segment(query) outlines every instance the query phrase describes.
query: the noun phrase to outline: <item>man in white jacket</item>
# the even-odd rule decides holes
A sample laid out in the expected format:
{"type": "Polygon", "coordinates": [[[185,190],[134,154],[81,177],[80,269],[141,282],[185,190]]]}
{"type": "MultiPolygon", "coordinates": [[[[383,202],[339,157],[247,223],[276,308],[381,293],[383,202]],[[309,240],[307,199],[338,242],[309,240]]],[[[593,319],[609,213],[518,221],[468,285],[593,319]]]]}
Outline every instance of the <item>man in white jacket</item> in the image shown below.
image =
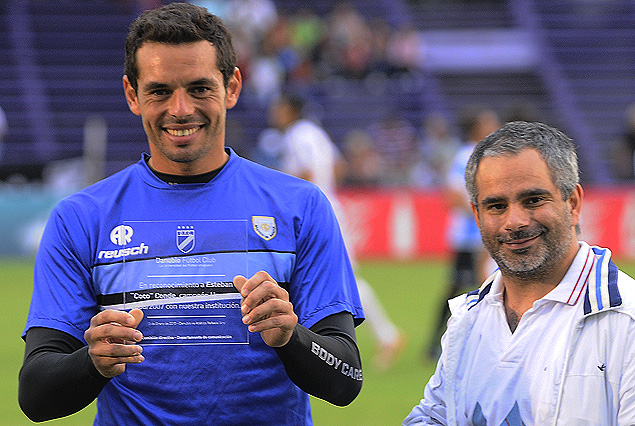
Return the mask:
{"type": "Polygon", "coordinates": [[[577,238],[583,194],[580,184],[577,157],[573,142],[560,131],[540,123],[512,122],[495,131],[478,144],[469,161],[466,172],[466,184],[484,244],[499,268],[479,289],[450,301],[452,315],[442,342],[442,354],[435,373],[426,386],[423,398],[404,421],[403,425],[472,425],[476,426],[587,425],[635,425],[635,280],[620,271],[611,261],[609,249],[590,246],[577,238]]]}

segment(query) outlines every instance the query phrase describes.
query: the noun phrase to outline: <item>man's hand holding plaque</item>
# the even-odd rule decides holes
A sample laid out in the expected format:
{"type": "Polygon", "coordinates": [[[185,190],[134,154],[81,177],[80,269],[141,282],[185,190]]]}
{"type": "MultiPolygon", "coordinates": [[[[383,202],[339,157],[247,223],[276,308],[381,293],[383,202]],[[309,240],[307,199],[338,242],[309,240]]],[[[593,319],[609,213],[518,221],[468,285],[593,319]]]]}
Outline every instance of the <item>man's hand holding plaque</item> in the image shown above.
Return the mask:
{"type": "Polygon", "coordinates": [[[244,324],[248,325],[251,332],[260,332],[262,337],[266,344],[272,347],[279,347],[285,345],[290,339],[298,320],[297,316],[293,310],[293,306],[289,300],[289,293],[277,284],[266,272],[260,271],[248,279],[243,276],[236,276],[233,280],[234,285],[240,292],[243,297],[241,304],[242,319],[244,324]]]}
{"type": "Polygon", "coordinates": [[[128,313],[123,311],[111,310],[102,311],[91,319],[90,327],[85,331],[84,336],[89,348],[89,354],[95,366],[101,375],[108,378],[114,377],[124,372],[127,364],[132,363],[141,363],[144,359],[142,354],[143,348],[137,344],[144,336],[136,329],[143,317],[143,312],[139,309],[133,309],[128,313]]]}

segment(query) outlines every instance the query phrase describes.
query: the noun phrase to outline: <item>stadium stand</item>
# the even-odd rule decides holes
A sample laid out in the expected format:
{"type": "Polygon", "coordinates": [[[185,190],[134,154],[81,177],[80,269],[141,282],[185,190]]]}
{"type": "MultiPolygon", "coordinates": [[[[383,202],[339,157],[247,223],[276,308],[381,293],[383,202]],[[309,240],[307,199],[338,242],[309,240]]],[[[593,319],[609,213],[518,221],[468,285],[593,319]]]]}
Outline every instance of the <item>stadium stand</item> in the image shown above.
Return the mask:
{"type": "MultiPolygon", "coordinates": [[[[417,127],[428,112],[441,111],[454,120],[460,107],[473,103],[490,105],[503,114],[510,105],[521,102],[534,105],[545,122],[561,127],[581,145],[583,178],[597,183],[611,179],[603,148],[620,134],[625,106],[635,101],[635,1],[605,0],[600,8],[582,0],[493,0],[473,1],[358,0],[352,2],[369,21],[380,16],[394,28],[412,24],[419,33],[422,43],[421,69],[409,77],[349,79],[339,76],[304,83],[292,82],[294,88],[310,96],[315,114],[339,145],[351,129],[367,126],[393,111],[417,127]]],[[[129,112],[122,93],[123,41],[127,26],[138,10],[116,1],[8,0],[0,3],[0,18],[6,29],[0,33],[0,104],[8,115],[10,132],[5,141],[5,154],[0,160],[0,181],[18,172],[33,180],[41,177],[44,166],[51,161],[77,157],[82,153],[83,128],[87,119],[99,114],[108,124],[108,174],[137,159],[147,145],[139,119],[129,112]]],[[[247,156],[261,131],[266,127],[266,108],[246,89],[237,107],[228,114],[228,144],[247,156]]],[[[301,0],[276,0],[279,13],[295,13],[308,4],[301,0]]],[[[333,0],[316,0],[310,4],[320,16],[326,16],[337,2],[333,0]]]]}
{"type": "MultiPolygon", "coordinates": [[[[621,127],[618,122],[623,119],[626,107],[635,100],[635,1],[606,1],[598,2],[537,0],[534,7],[547,41],[568,85],[580,125],[587,133],[584,143],[586,157],[592,156],[599,159],[607,160],[603,153],[608,145],[620,136],[621,127]]],[[[608,164],[596,164],[597,170],[606,170],[608,164]]],[[[602,180],[596,174],[595,180],[602,180]]]]}

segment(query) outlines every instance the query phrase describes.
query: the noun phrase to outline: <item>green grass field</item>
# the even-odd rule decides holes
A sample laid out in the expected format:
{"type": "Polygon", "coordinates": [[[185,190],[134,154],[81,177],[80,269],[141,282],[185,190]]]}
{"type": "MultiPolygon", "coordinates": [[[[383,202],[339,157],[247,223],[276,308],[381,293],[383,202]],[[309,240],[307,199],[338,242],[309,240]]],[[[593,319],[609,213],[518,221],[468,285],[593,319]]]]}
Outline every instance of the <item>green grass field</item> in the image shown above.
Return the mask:
{"type": "MultiPolygon", "coordinates": [[[[363,324],[357,329],[364,370],[364,385],[360,395],[351,405],[342,408],[314,399],[312,403],[315,426],[363,425],[368,426],[398,425],[422,396],[423,387],[434,370],[434,362],[422,358],[423,348],[427,344],[436,320],[436,316],[443,302],[443,295],[450,267],[444,261],[432,261],[410,262],[367,261],[360,264],[360,275],[364,276],[375,289],[392,319],[409,337],[408,346],[396,365],[386,372],[378,371],[373,364],[375,342],[367,324],[363,324]]],[[[0,314],[3,326],[0,332],[6,347],[0,354],[0,424],[8,426],[33,425],[20,411],[17,401],[17,378],[23,355],[24,345],[20,337],[25,321],[32,289],[32,260],[11,260],[5,259],[0,261],[0,274],[5,297],[0,314]]],[[[84,426],[92,424],[95,409],[93,405],[72,416],[44,423],[57,426],[84,426]]],[[[635,276],[635,263],[617,263],[624,271],[635,276]]]]}

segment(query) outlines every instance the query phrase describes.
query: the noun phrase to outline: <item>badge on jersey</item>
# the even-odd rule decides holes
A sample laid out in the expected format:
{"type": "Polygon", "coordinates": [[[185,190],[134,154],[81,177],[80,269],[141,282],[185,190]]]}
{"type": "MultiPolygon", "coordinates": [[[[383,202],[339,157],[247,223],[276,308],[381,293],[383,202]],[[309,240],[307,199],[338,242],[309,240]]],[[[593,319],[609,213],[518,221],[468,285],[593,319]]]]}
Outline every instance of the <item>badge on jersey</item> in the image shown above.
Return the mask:
{"type": "Polygon", "coordinates": [[[192,251],[195,245],[195,231],[193,226],[178,226],[176,233],[176,242],[178,249],[182,252],[186,254],[192,251]]]}
{"type": "Polygon", "coordinates": [[[257,234],[264,239],[268,241],[275,237],[277,233],[277,229],[275,221],[275,218],[266,216],[252,216],[253,227],[257,234]]]}

